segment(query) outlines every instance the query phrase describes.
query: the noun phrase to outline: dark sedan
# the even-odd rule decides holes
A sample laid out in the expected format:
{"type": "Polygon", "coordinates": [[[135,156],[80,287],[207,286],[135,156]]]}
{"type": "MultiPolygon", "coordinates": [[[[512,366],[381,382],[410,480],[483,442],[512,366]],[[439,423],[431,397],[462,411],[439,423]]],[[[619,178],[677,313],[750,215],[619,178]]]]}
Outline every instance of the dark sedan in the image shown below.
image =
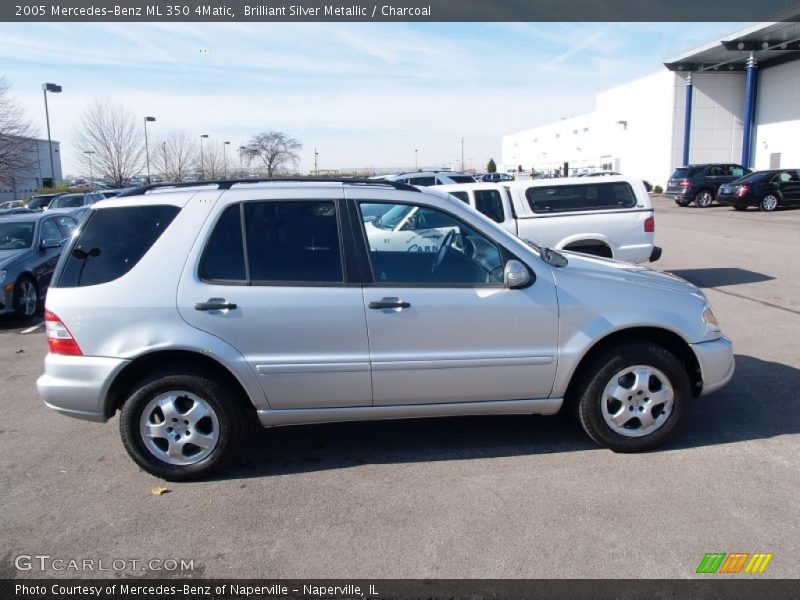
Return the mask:
{"type": "Polygon", "coordinates": [[[0,220],[0,285],[2,289],[0,296],[0,315],[12,314],[21,319],[30,319],[35,315],[45,295],[63,244],[71,234],[77,223],[72,216],[64,214],[51,214],[46,212],[8,216],[0,220]]]}
{"type": "Polygon", "coordinates": [[[719,188],[718,199],[720,203],[730,205],[737,210],[744,210],[749,206],[757,206],[761,211],[771,212],[781,206],[800,205],[800,170],[790,169],[758,171],[730,183],[724,184],[719,188]]]}

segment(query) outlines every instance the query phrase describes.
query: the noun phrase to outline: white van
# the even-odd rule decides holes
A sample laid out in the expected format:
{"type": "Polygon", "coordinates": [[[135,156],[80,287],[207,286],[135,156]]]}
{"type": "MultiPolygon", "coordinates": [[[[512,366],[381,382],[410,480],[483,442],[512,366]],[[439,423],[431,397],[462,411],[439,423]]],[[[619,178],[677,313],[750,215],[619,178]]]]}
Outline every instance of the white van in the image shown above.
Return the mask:
{"type": "Polygon", "coordinates": [[[596,255],[633,263],[657,261],[661,254],[661,248],[654,246],[654,212],[651,200],[642,180],[621,176],[607,176],[600,178],[579,177],[507,182],[502,184],[482,183],[459,185],[437,186],[437,190],[446,192],[466,203],[518,236],[544,246],[596,255]]]}

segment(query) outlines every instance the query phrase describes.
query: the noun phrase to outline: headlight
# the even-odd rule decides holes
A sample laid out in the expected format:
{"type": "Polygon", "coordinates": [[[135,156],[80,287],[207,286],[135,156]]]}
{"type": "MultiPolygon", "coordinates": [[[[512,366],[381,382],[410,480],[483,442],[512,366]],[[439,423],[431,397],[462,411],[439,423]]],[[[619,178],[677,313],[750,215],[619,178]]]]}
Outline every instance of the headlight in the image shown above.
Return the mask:
{"type": "Polygon", "coordinates": [[[706,305],[702,316],[704,323],[705,323],[712,328],[718,330],[720,329],[717,319],[710,305],[706,305]]]}
{"type": "Polygon", "coordinates": [[[7,276],[7,271],[3,270],[0,270],[0,284],[4,283],[7,276]]]}

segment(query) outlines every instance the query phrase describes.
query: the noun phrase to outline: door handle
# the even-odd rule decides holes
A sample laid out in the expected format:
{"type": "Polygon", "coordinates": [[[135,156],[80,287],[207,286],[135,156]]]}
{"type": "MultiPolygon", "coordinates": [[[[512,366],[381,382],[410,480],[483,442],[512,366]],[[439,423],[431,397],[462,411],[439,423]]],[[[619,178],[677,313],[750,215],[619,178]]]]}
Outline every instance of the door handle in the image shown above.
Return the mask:
{"type": "Polygon", "coordinates": [[[194,309],[201,311],[209,311],[213,310],[236,309],[238,304],[223,301],[225,300],[219,301],[208,300],[210,301],[204,302],[196,303],[194,309]]]}
{"type": "Polygon", "coordinates": [[[409,302],[403,301],[398,298],[386,297],[378,301],[371,301],[368,305],[370,309],[401,309],[408,308],[412,305],[409,302]]]}

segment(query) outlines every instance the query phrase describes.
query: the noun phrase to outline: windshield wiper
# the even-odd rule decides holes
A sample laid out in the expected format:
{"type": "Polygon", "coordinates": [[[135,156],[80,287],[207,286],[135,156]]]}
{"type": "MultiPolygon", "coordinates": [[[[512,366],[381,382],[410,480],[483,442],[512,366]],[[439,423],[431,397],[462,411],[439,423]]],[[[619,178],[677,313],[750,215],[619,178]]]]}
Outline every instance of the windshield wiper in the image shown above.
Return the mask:
{"type": "Polygon", "coordinates": [[[538,244],[528,239],[523,238],[523,241],[538,251],[541,257],[544,261],[552,266],[559,268],[567,266],[568,262],[567,258],[560,253],[547,247],[538,244]]]}

